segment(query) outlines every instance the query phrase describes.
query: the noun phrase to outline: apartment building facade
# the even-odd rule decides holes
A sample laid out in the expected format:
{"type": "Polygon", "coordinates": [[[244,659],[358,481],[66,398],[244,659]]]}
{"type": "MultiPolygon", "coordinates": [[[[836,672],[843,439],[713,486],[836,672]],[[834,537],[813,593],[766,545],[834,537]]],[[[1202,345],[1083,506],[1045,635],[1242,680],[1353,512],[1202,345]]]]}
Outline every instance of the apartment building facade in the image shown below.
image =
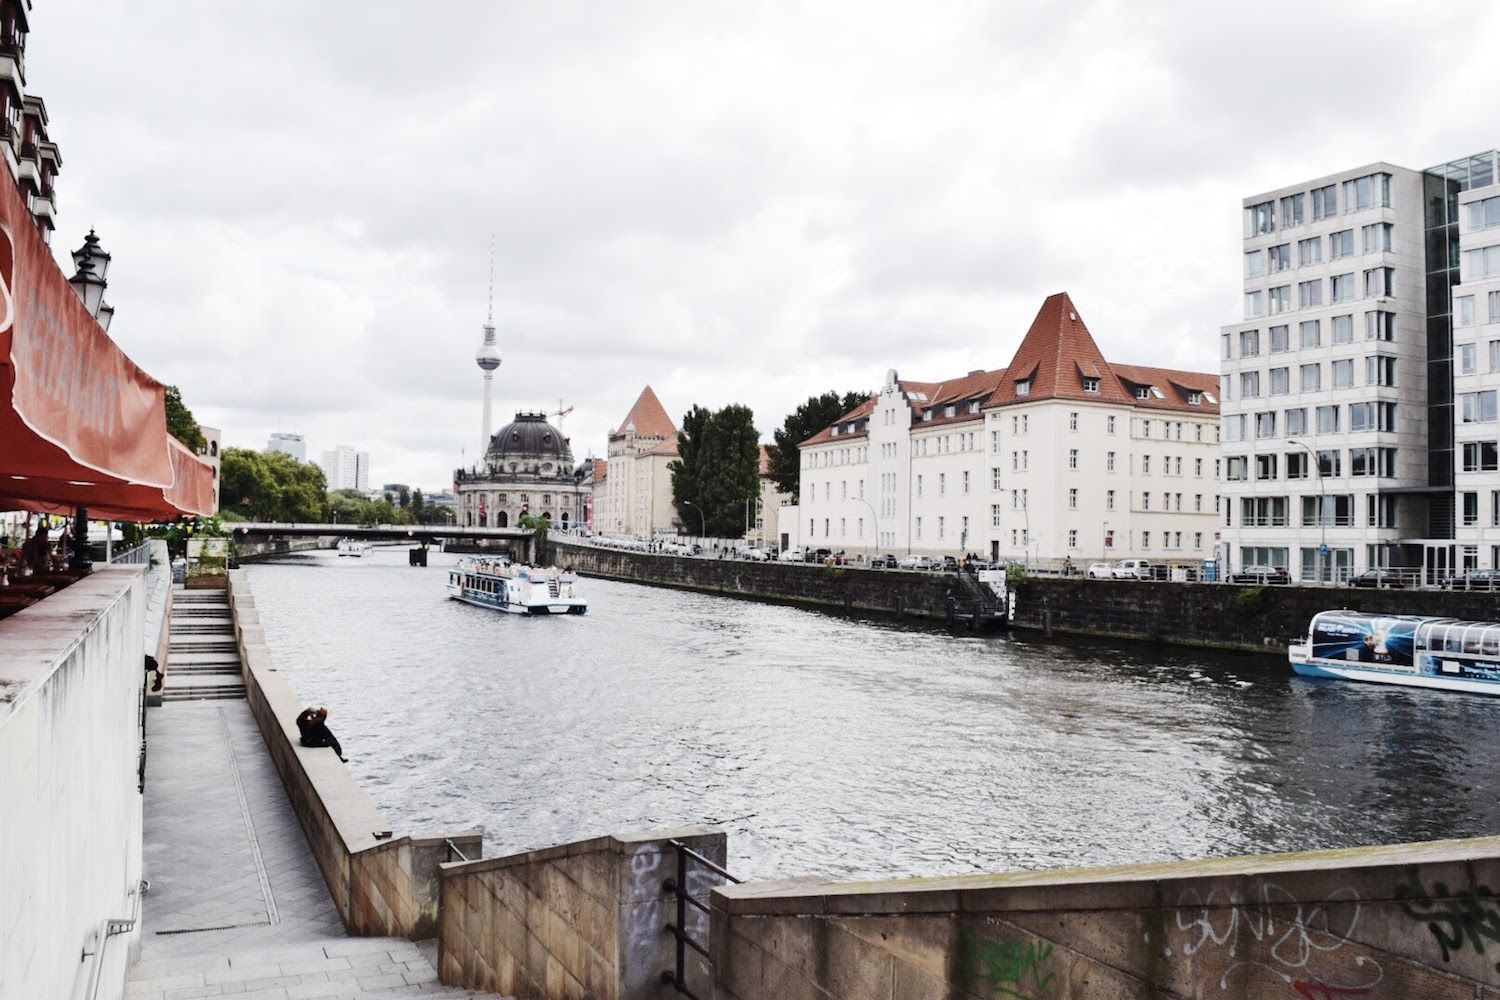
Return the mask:
{"type": "Polygon", "coordinates": [[[1106,362],[1067,293],[1047,298],[1006,369],[974,371],[940,383],[904,380],[891,370],[879,392],[801,445],[801,492],[794,511],[800,545],[862,554],[964,554],[1049,564],[1132,557],[1195,565],[1214,553],[1218,471],[1216,376],[1106,362]]]}
{"type": "MultiPolygon", "coordinates": [[[[1465,439],[1494,434],[1493,405],[1483,417],[1489,345],[1480,318],[1488,307],[1484,229],[1464,230],[1466,205],[1483,201],[1468,165],[1486,154],[1422,172],[1378,162],[1244,198],[1243,319],[1221,329],[1223,514],[1221,559],[1232,571],[1258,565],[1285,566],[1297,581],[1339,580],[1375,566],[1415,568],[1436,579],[1479,561],[1479,544],[1460,551],[1454,511],[1477,531],[1485,519],[1480,488],[1455,497],[1455,472],[1466,452],[1455,444],[1455,428],[1465,428],[1465,439]],[[1455,354],[1455,315],[1463,240],[1471,244],[1475,290],[1463,347],[1455,354]],[[1455,400],[1472,409],[1472,420],[1455,407],[1455,400]]],[[[1491,454],[1476,439],[1467,454],[1478,477],[1491,454]]],[[[1499,493],[1490,520],[1500,522],[1499,493]]]]}

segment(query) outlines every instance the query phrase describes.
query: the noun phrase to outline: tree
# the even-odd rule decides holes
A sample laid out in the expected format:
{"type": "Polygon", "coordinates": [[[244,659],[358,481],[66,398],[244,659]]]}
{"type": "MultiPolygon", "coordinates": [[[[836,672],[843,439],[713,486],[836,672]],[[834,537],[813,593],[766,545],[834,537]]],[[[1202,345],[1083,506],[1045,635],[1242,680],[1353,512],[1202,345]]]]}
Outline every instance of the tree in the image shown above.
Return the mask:
{"type": "Polygon", "coordinates": [[[798,447],[802,442],[833,423],[841,416],[866,402],[870,398],[866,393],[829,391],[812,397],[786,417],[782,427],[773,433],[774,444],[768,446],[770,475],[779,490],[795,497],[799,496],[801,462],[798,447]]]}
{"type": "Polygon", "coordinates": [[[403,485],[399,489],[397,495],[397,506],[403,509],[408,509],[411,505],[411,493],[408,487],[403,485]]]}
{"type": "Polygon", "coordinates": [[[712,413],[696,405],[684,416],[678,438],[679,457],[668,465],[672,478],[673,503],[683,524],[690,528],[701,526],[704,533],[712,537],[739,537],[744,533],[747,507],[759,493],[759,435],[754,425],[752,410],[740,404],[732,404],[712,413]]]}
{"type": "Polygon", "coordinates": [[[164,393],[168,433],[197,454],[206,447],[206,441],[199,425],[192,413],[182,401],[179,389],[175,386],[167,386],[164,393]]]}
{"type": "Polygon", "coordinates": [[[322,469],[314,464],[301,462],[282,452],[263,453],[237,448],[226,448],[221,456],[221,506],[228,516],[260,521],[316,522],[324,519],[327,504],[325,478],[322,469]]]}
{"type": "Polygon", "coordinates": [[[411,512],[417,523],[427,523],[424,519],[424,515],[427,514],[424,496],[420,488],[412,491],[410,506],[411,512]]]}

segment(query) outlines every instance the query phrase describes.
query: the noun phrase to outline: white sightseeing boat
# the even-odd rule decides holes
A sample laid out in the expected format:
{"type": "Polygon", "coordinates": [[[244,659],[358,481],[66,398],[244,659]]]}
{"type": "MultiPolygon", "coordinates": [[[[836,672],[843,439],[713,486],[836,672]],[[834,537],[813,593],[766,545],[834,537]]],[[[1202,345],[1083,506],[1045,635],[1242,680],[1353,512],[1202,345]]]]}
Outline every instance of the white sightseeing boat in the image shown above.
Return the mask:
{"type": "Polygon", "coordinates": [[[572,571],[516,565],[498,558],[462,559],[449,573],[448,590],[450,597],[471,604],[518,614],[584,614],[587,609],[586,601],[578,594],[578,578],[572,571]]]}
{"type": "Polygon", "coordinates": [[[340,540],[337,553],[341,557],[362,557],[372,551],[373,547],[371,543],[348,538],[340,540]]]}
{"type": "Polygon", "coordinates": [[[1487,694],[1500,694],[1500,623],[1468,622],[1447,618],[1404,615],[1383,615],[1349,611],[1326,611],[1313,617],[1306,640],[1288,647],[1289,659],[1294,670],[1302,676],[1351,680],[1487,694]]]}

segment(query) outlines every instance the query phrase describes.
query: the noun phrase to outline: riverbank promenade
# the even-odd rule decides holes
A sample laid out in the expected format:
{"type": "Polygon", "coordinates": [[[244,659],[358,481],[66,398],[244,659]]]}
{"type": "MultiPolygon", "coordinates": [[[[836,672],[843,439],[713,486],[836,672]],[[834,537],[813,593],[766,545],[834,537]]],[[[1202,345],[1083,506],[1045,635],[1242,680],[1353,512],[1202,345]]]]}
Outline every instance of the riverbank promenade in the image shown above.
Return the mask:
{"type": "Polygon", "coordinates": [[[420,946],[401,938],[348,937],[245,700],[170,702],[149,712],[145,801],[145,876],[152,887],[144,898],[141,957],[130,969],[126,996],[138,1000],[176,1000],[233,995],[244,1000],[303,1000],[309,998],[495,997],[439,985],[431,958],[435,943],[420,946]]]}

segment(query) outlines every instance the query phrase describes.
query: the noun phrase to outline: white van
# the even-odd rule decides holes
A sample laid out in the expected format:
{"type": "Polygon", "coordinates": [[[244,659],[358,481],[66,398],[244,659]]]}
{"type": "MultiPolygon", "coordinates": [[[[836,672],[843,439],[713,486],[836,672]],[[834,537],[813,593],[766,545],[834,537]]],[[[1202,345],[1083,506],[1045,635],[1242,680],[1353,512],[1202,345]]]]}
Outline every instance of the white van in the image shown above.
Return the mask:
{"type": "Polygon", "coordinates": [[[1115,579],[1128,579],[1147,580],[1152,579],[1153,569],[1151,564],[1147,560],[1133,559],[1124,559],[1115,564],[1112,571],[1115,579]]]}

